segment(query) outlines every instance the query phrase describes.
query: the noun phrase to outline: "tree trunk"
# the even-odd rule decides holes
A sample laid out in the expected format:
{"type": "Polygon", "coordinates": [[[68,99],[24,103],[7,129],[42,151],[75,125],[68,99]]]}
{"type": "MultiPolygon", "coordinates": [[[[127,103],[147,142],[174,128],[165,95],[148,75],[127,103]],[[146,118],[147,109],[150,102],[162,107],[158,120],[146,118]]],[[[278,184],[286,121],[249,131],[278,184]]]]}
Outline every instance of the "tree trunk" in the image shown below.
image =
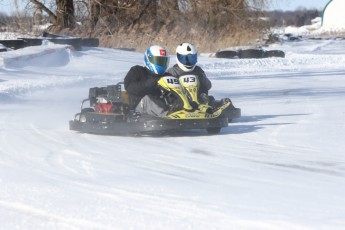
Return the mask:
{"type": "Polygon", "coordinates": [[[101,8],[104,7],[105,0],[90,0],[90,5],[89,3],[90,10],[91,24],[91,28],[94,29],[101,15],[101,8]]]}
{"type": "Polygon", "coordinates": [[[56,0],[57,10],[57,25],[63,28],[75,28],[76,22],[75,23],[74,9],[73,0],[56,0]]]}
{"type": "Polygon", "coordinates": [[[148,7],[146,9],[148,15],[150,19],[155,20],[157,17],[157,11],[158,7],[157,0],[149,0],[148,3],[148,7]]]}
{"type": "Polygon", "coordinates": [[[30,0],[32,3],[36,5],[37,9],[40,9],[47,13],[53,22],[54,23],[56,23],[56,15],[50,10],[42,3],[36,0],[30,0]]]}

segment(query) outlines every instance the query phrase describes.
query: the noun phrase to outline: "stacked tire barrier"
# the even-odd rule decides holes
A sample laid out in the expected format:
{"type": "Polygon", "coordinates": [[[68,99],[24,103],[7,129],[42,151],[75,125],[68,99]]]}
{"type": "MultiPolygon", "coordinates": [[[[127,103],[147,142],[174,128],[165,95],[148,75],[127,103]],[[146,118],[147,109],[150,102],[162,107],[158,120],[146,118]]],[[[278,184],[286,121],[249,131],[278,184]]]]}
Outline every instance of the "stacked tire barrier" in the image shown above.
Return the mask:
{"type": "Polygon", "coordinates": [[[1,44],[0,45],[0,52],[6,52],[8,48],[1,44]]]}
{"type": "Polygon", "coordinates": [[[279,50],[267,50],[269,51],[265,51],[263,55],[264,58],[273,57],[279,57],[283,58],[285,57],[285,53],[283,51],[279,50]]]}
{"type": "Polygon", "coordinates": [[[285,57],[285,53],[283,51],[279,50],[272,50],[254,49],[245,49],[241,50],[224,50],[216,52],[216,57],[219,58],[237,59],[256,58],[260,58],[279,57],[283,58],[285,57]]]}
{"type": "Polygon", "coordinates": [[[6,47],[12,49],[17,49],[24,48],[25,46],[24,41],[21,39],[17,39],[15,40],[0,40],[0,44],[1,44],[6,47]]]}
{"type": "Polygon", "coordinates": [[[1,44],[6,47],[14,50],[30,46],[38,46],[42,45],[43,41],[47,40],[48,41],[57,44],[64,44],[73,46],[75,50],[81,51],[82,47],[82,46],[93,47],[98,47],[99,45],[99,39],[97,38],[85,38],[73,37],[65,36],[44,32],[42,37],[38,38],[20,38],[13,40],[0,40],[0,44],[1,44]]]}

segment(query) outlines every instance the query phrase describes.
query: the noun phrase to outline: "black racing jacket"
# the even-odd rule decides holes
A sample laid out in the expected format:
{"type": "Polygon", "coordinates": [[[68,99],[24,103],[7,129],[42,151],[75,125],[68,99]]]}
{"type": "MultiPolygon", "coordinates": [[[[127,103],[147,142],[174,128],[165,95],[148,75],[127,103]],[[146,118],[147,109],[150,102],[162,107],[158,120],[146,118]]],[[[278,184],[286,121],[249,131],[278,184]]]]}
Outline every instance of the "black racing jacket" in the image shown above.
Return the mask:
{"type": "Polygon", "coordinates": [[[212,84],[210,80],[207,77],[205,73],[202,69],[201,67],[197,66],[190,72],[186,72],[181,69],[176,63],[175,65],[167,70],[167,72],[176,77],[178,77],[186,75],[193,75],[197,76],[200,84],[199,85],[199,96],[201,93],[205,93],[208,94],[208,90],[210,90],[212,86],[212,84]]]}
{"type": "Polygon", "coordinates": [[[163,76],[171,76],[170,74],[166,73],[162,75],[157,75],[153,73],[147,68],[142,66],[136,65],[131,68],[125,77],[124,82],[124,87],[128,94],[129,98],[129,105],[131,109],[134,109],[140,101],[145,95],[150,95],[158,99],[161,95],[161,91],[157,85],[157,81],[163,76]]]}

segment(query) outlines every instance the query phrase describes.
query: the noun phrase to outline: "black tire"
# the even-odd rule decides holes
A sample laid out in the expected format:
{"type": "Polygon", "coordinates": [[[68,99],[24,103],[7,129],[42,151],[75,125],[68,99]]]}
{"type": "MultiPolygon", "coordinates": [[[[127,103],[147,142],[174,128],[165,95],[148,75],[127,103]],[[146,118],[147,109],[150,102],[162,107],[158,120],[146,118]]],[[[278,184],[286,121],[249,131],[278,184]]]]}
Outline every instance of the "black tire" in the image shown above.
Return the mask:
{"type": "Polygon", "coordinates": [[[17,49],[24,48],[25,46],[24,41],[20,39],[15,39],[17,40],[0,40],[0,43],[6,47],[9,48],[13,49],[17,49]]]}
{"type": "Polygon", "coordinates": [[[135,51],[135,48],[113,48],[116,49],[126,51],[135,51]]]}
{"type": "Polygon", "coordinates": [[[82,48],[82,39],[80,38],[50,38],[52,39],[47,39],[50,41],[56,44],[65,44],[73,46],[75,50],[80,51],[82,48]]]}
{"type": "Polygon", "coordinates": [[[295,37],[297,36],[290,36],[289,39],[289,41],[301,41],[302,39],[302,37],[300,36],[295,37]]]}
{"type": "Polygon", "coordinates": [[[42,39],[40,38],[18,38],[21,39],[24,41],[24,45],[25,47],[32,46],[38,46],[42,45],[42,39]]]}
{"type": "Polygon", "coordinates": [[[222,50],[224,51],[219,51],[216,53],[216,57],[219,58],[228,58],[230,59],[239,58],[239,53],[238,51],[230,50],[222,50]]]}
{"type": "Polygon", "coordinates": [[[270,51],[265,51],[264,54],[264,58],[273,57],[280,57],[285,58],[285,53],[283,51],[279,50],[268,50],[270,51]]]}
{"type": "Polygon", "coordinates": [[[265,52],[261,49],[245,49],[247,50],[242,50],[239,52],[239,56],[241,59],[244,58],[263,58],[263,53],[265,52]]]}
{"type": "Polygon", "coordinates": [[[206,130],[209,135],[215,135],[220,133],[221,127],[209,127],[211,128],[207,128],[206,130]]]}
{"type": "Polygon", "coordinates": [[[91,47],[98,47],[99,45],[99,39],[97,38],[82,38],[82,46],[91,47]]]}
{"type": "Polygon", "coordinates": [[[52,38],[56,38],[63,37],[63,36],[51,33],[47,32],[43,32],[43,36],[42,34],[43,37],[52,38]]]}
{"type": "Polygon", "coordinates": [[[95,112],[96,111],[92,108],[83,108],[81,111],[81,113],[91,112],[95,112]]]}
{"type": "Polygon", "coordinates": [[[92,108],[83,108],[79,114],[79,122],[83,122],[81,123],[87,122],[87,120],[85,114],[86,113],[90,112],[94,112],[95,110],[92,108]]]}

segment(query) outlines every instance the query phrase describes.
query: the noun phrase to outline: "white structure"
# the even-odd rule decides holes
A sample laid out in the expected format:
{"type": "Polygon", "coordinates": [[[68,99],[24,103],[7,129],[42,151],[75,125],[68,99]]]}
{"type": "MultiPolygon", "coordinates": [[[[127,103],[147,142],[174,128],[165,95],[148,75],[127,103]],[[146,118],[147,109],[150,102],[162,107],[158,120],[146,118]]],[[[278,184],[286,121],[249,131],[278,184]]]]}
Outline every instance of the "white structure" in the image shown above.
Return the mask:
{"type": "Polygon", "coordinates": [[[344,14],[345,6],[345,0],[330,0],[328,4],[325,7],[323,12],[322,23],[322,28],[323,30],[334,31],[345,31],[345,12],[344,14]]]}

